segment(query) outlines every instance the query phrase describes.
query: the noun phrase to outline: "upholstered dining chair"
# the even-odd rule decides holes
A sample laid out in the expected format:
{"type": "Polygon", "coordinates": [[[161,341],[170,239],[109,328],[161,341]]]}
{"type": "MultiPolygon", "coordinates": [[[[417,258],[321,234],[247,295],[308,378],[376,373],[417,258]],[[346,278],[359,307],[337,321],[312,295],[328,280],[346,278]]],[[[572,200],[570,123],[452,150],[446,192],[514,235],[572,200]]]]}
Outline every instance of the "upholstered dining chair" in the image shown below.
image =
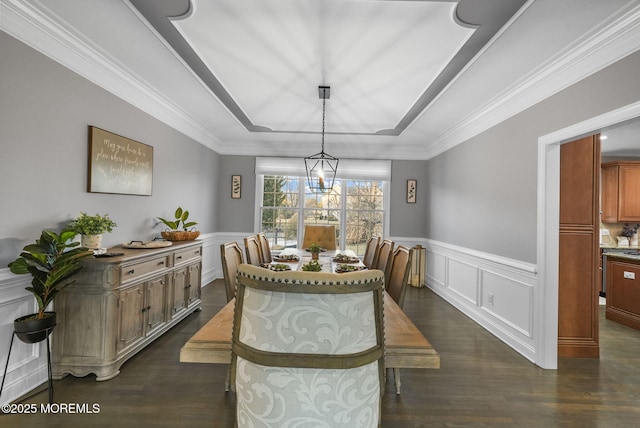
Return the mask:
{"type": "MultiPolygon", "coordinates": [[[[412,263],[413,251],[403,245],[399,245],[393,252],[389,260],[389,274],[385,284],[385,288],[389,297],[395,301],[400,308],[403,308],[408,281],[412,263]]],[[[399,368],[393,368],[396,393],[400,395],[400,389],[401,385],[399,368]]]]}
{"type": "Polygon", "coordinates": [[[252,235],[244,238],[244,243],[246,254],[246,259],[248,264],[259,266],[262,262],[262,257],[260,243],[256,235],[252,235]]]}
{"type": "Polygon", "coordinates": [[[241,249],[237,242],[234,241],[225,243],[220,246],[220,250],[225,287],[227,302],[235,297],[236,289],[235,280],[238,267],[244,263],[244,257],[241,249]]]}
{"type": "Polygon", "coordinates": [[[385,279],[388,280],[388,263],[393,251],[395,245],[393,241],[386,239],[379,244],[377,257],[376,261],[374,265],[376,269],[381,270],[385,273],[385,279]]]}
{"type": "Polygon", "coordinates": [[[379,247],[380,239],[377,235],[372,235],[367,242],[363,259],[363,264],[368,268],[372,268],[375,261],[377,252],[379,247]]]}
{"type": "Polygon", "coordinates": [[[335,225],[313,225],[305,225],[302,248],[308,248],[312,243],[316,243],[326,250],[337,250],[336,237],[336,229],[335,225]]]}
{"type": "Polygon", "coordinates": [[[271,253],[268,239],[265,233],[257,233],[257,237],[260,244],[262,260],[261,258],[261,263],[271,263],[273,260],[271,253]]]}
{"type": "Polygon", "coordinates": [[[344,427],[380,427],[381,397],[384,391],[383,273],[375,269],[337,275],[330,273],[294,271],[277,272],[246,264],[239,268],[237,278],[238,287],[232,337],[232,362],[231,381],[236,393],[236,427],[297,425],[305,421],[305,426],[344,427]]]}

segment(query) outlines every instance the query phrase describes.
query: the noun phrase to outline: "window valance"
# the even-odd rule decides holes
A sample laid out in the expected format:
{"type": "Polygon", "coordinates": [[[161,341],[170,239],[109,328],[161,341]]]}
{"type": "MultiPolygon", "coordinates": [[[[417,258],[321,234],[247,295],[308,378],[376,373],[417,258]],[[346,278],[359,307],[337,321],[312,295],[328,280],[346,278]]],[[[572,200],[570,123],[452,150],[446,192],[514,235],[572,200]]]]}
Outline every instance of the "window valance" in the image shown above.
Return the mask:
{"type": "MultiPolygon", "coordinates": [[[[384,160],[340,159],[336,176],[336,178],[387,181],[391,181],[391,161],[384,160]]],[[[256,157],[255,171],[256,175],[276,175],[299,176],[306,176],[306,172],[304,159],[300,158],[256,157]]]]}

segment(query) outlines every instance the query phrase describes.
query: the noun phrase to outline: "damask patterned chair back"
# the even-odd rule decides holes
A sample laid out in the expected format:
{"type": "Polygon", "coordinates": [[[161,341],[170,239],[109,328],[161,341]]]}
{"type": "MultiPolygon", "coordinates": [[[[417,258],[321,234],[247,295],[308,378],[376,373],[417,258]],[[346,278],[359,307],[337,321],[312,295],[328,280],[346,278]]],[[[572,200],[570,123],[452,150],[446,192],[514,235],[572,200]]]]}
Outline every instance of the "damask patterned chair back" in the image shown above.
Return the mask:
{"type": "Polygon", "coordinates": [[[269,241],[265,233],[257,233],[257,237],[260,244],[262,258],[261,261],[263,263],[270,263],[273,261],[270,249],[269,241]]]}
{"type": "Polygon", "coordinates": [[[244,238],[244,244],[246,253],[246,257],[247,263],[252,265],[259,266],[262,262],[262,257],[260,244],[256,235],[252,235],[244,238]]]}
{"type": "Polygon", "coordinates": [[[385,278],[388,279],[388,263],[392,255],[394,246],[394,242],[390,240],[385,239],[381,243],[378,250],[377,261],[376,259],[375,268],[381,270],[385,272],[385,278]]]}
{"type": "Polygon", "coordinates": [[[308,248],[312,243],[316,243],[326,250],[337,250],[337,242],[336,229],[334,225],[305,225],[304,236],[302,248],[308,248]]]}
{"type": "Polygon", "coordinates": [[[229,301],[235,297],[236,289],[235,280],[238,267],[244,263],[244,257],[241,249],[237,242],[236,241],[225,243],[220,246],[220,250],[225,287],[227,301],[229,301]]]}
{"type": "Polygon", "coordinates": [[[375,261],[376,257],[378,251],[380,238],[375,235],[368,239],[363,259],[363,264],[368,268],[372,268],[375,261]]]}
{"type": "Polygon", "coordinates": [[[239,268],[237,279],[238,285],[232,339],[232,385],[235,389],[237,406],[236,423],[238,427],[276,427],[305,425],[337,428],[376,427],[380,425],[381,399],[384,388],[383,271],[371,270],[341,274],[294,271],[277,272],[245,264],[239,268]]]}

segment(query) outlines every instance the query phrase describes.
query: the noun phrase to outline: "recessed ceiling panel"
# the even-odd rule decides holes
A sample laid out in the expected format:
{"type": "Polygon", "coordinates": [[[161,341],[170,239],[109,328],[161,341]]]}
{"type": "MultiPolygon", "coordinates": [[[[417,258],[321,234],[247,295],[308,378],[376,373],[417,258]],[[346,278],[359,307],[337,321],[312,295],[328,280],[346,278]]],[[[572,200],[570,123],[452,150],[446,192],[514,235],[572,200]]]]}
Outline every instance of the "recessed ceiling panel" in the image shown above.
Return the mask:
{"type": "Polygon", "coordinates": [[[281,132],[314,132],[320,128],[321,103],[317,95],[317,86],[326,84],[332,87],[331,98],[327,103],[327,129],[331,132],[372,134],[385,129],[393,130],[475,31],[455,21],[457,3],[412,1],[278,0],[220,0],[215,2],[205,1],[192,1],[192,9],[185,17],[172,19],[173,24],[205,65],[253,124],[281,132]]]}
{"type": "Polygon", "coordinates": [[[266,133],[318,133],[321,128],[321,103],[317,95],[317,86],[331,86],[331,99],[327,101],[327,134],[399,136],[423,114],[526,0],[410,0],[128,0],[247,131],[266,133]]]}

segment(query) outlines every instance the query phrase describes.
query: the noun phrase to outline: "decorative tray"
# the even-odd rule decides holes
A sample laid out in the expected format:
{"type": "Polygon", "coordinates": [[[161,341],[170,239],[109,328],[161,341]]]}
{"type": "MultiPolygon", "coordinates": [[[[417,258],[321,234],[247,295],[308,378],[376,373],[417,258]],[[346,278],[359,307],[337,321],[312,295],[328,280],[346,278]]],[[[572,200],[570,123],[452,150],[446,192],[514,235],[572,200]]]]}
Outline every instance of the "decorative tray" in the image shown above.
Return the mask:
{"type": "Polygon", "coordinates": [[[141,241],[131,241],[127,243],[123,243],[122,246],[123,248],[134,249],[145,249],[160,248],[172,246],[172,241],[154,240],[145,242],[141,241]]]}
{"type": "Polygon", "coordinates": [[[299,257],[297,255],[293,254],[288,254],[290,255],[283,255],[275,256],[274,255],[273,260],[277,262],[295,262],[299,261],[299,257]]]}
{"type": "Polygon", "coordinates": [[[350,256],[342,254],[337,254],[332,260],[334,261],[332,262],[343,263],[359,263],[360,261],[359,257],[354,256],[350,256]]]}
{"type": "Polygon", "coordinates": [[[353,272],[367,269],[366,266],[357,266],[346,264],[340,264],[336,266],[335,271],[336,273],[340,273],[353,272]]]}
{"type": "MultiPolygon", "coordinates": [[[[324,248],[322,248],[321,247],[320,252],[325,252],[328,250],[324,248]]],[[[305,251],[310,252],[308,248],[306,248],[305,251]]]]}

